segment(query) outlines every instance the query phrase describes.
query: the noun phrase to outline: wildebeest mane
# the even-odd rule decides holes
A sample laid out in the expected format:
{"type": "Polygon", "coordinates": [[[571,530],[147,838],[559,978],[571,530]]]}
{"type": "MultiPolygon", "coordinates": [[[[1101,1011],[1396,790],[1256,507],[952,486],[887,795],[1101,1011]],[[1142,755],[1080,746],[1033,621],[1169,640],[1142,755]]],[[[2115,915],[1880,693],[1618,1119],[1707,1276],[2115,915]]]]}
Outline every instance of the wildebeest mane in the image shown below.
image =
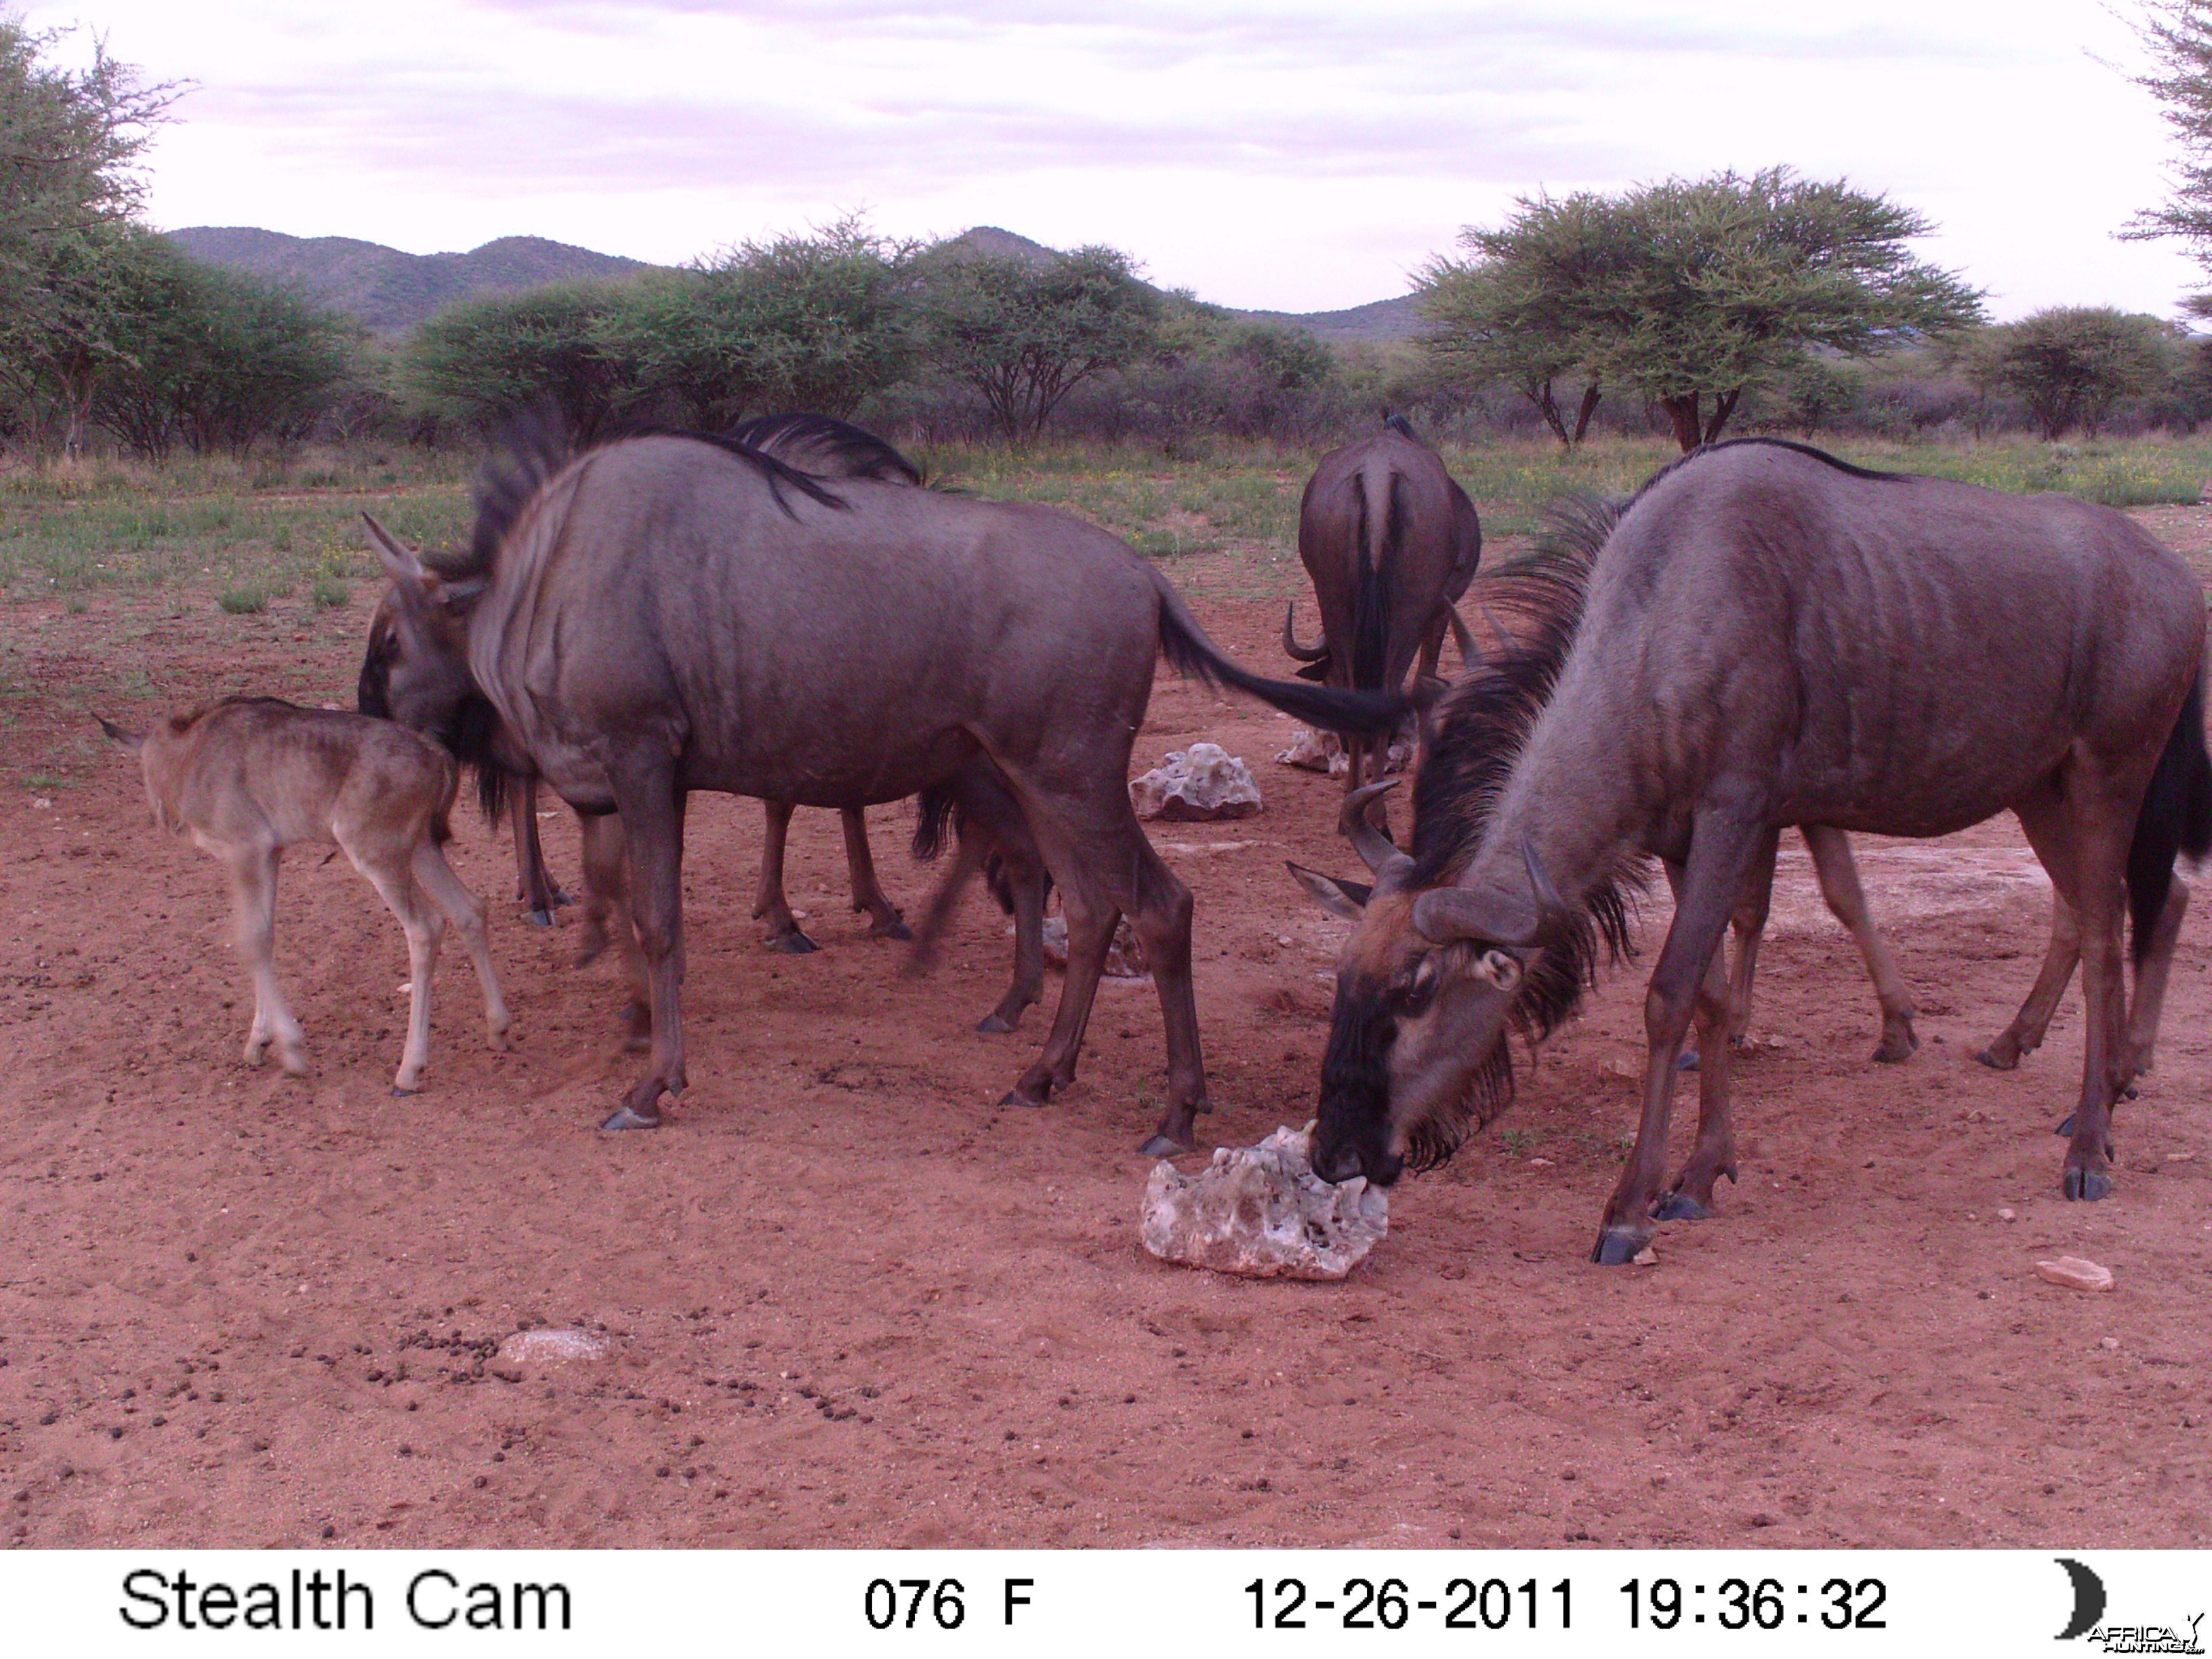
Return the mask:
{"type": "MultiPolygon", "coordinates": [[[[1477,852],[1532,726],[1549,700],[1580,625],[1592,561],[1625,507],[1617,501],[1583,496],[1556,504],[1530,555],[1480,577],[1473,592],[1486,610],[1511,617],[1518,623],[1511,646],[1500,641],[1439,701],[1430,721],[1414,787],[1411,889],[1455,882],[1477,852]]],[[[1645,884],[1642,866],[1632,863],[1611,872],[1583,897],[1572,925],[1534,956],[1510,1013],[1512,1027],[1533,1043],[1548,1035],[1577,1008],[1602,958],[1616,962],[1632,957],[1633,907],[1645,884]]],[[[1477,1070],[1462,1114],[1444,1114],[1416,1131],[1407,1155],[1413,1168],[1432,1167],[1448,1158],[1471,1127],[1489,1122],[1511,1102],[1516,1080],[1509,1047],[1502,1039],[1477,1070]]]]}
{"type": "Polygon", "coordinates": [[[1817,461],[1849,476],[1863,479],[1890,482],[1908,482],[1918,475],[1862,467],[1807,443],[1784,438],[1762,435],[1735,438],[1703,445],[1665,465],[1650,475],[1616,511],[1615,518],[1665,478],[1686,466],[1721,451],[1753,447],[1763,447],[1786,450],[1817,461]]]}
{"type": "MultiPolygon", "coordinates": [[[[795,519],[787,490],[794,490],[824,506],[843,509],[847,502],[812,475],[767,453],[740,435],[651,426],[620,428],[583,446],[576,445],[557,422],[537,413],[512,421],[499,434],[475,482],[476,521],[468,553],[439,562],[424,561],[448,581],[487,577],[495,568],[499,546],[525,508],[544,486],[572,461],[620,443],[648,437],[672,437],[704,444],[745,462],[763,476],[779,507],[795,519]]],[[[870,440],[911,471],[910,465],[879,441],[870,440]]],[[[827,422],[830,417],[799,416],[775,418],[827,422]]],[[[861,439],[869,437],[857,428],[848,428],[861,439]]]]}
{"type": "Polygon", "coordinates": [[[758,450],[774,453],[793,466],[813,473],[818,469],[801,466],[802,460],[820,457],[833,465],[819,470],[831,476],[921,485],[924,481],[922,471],[887,441],[849,422],[821,414],[794,412],[752,416],[731,429],[727,437],[758,450]]]}

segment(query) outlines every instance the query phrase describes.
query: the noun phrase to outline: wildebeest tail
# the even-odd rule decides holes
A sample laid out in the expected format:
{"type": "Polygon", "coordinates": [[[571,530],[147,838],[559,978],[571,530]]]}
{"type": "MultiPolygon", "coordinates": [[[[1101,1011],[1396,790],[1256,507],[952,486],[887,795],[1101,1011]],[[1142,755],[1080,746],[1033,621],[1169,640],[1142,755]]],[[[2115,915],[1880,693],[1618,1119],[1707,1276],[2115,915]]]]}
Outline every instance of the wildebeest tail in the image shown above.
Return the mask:
{"type": "Polygon", "coordinates": [[[2197,861],[2212,853],[2212,755],[2208,755],[2205,730],[2206,671],[2202,665],[2171,732],[2140,809],[2130,850],[2127,872],[2134,960],[2139,969],[2148,951],[2151,933],[2166,897],[2176,857],[2183,853],[2197,861]]]}
{"type": "Polygon", "coordinates": [[[933,785],[922,790],[917,798],[918,821],[912,844],[913,855],[920,861],[933,861],[944,848],[945,828],[954,811],[955,799],[951,789],[942,785],[933,785]]]}
{"type": "Polygon", "coordinates": [[[1398,584],[1405,518],[1401,475],[1391,470],[1382,499],[1380,534],[1374,534],[1365,473],[1357,475],[1350,481],[1358,500],[1358,561],[1354,592],[1352,685],[1369,690],[1381,686],[1385,679],[1392,594],[1398,584]]]}
{"type": "Polygon", "coordinates": [[[1148,571],[1160,600],[1160,649],[1170,666],[1209,685],[1227,684],[1255,696],[1306,723],[1346,735],[1371,735],[1392,731],[1413,705],[1398,691],[1348,690],[1258,676],[1237,665],[1210,639],[1174,588],[1156,571],[1148,571]]]}

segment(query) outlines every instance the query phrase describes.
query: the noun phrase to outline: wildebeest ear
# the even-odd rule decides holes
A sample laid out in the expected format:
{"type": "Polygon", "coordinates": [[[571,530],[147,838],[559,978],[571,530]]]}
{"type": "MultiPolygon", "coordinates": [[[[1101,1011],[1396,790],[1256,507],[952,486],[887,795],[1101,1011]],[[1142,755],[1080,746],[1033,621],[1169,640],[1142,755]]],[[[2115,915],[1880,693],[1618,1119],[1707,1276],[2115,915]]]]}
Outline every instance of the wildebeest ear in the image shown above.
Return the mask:
{"type": "Polygon", "coordinates": [[[135,755],[142,750],[145,740],[143,735],[131,732],[108,721],[105,718],[95,715],[96,720],[109,738],[135,755]]]}
{"type": "Polygon", "coordinates": [[[1372,885],[1338,880],[1286,860],[1286,867],[1309,894],[1328,911],[1346,920],[1358,921],[1372,892],[1372,885]]]}
{"type": "Polygon", "coordinates": [[[426,573],[417,556],[391,535],[365,510],[362,515],[373,546],[391,579],[404,591],[420,593],[423,587],[426,573]]]}

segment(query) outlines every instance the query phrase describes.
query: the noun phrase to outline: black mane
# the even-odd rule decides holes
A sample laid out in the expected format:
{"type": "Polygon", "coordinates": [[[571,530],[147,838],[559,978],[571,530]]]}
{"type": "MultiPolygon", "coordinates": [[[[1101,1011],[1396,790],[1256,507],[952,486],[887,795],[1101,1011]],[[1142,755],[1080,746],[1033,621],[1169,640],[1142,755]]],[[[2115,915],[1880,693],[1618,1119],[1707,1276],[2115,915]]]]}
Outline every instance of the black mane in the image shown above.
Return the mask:
{"type": "Polygon", "coordinates": [[[921,485],[924,481],[922,471],[888,442],[845,421],[821,414],[795,412],[753,416],[730,430],[729,438],[818,475],[921,485]],[[818,459],[829,464],[818,466],[804,465],[818,459]]]}
{"type": "MultiPolygon", "coordinates": [[[[474,490],[477,512],[471,547],[465,555],[444,557],[431,565],[448,582],[489,576],[501,541],[536,493],[571,461],[614,445],[644,437],[674,437],[708,445],[748,463],[764,477],[778,505],[788,516],[797,517],[785,492],[789,489],[833,509],[845,507],[845,501],[810,473],[777,458],[741,435],[647,426],[619,429],[580,447],[574,443],[558,422],[542,415],[528,415],[508,424],[495,441],[495,451],[479,471],[474,490]]],[[[856,428],[846,428],[908,465],[893,450],[856,428]]],[[[762,418],[830,422],[830,417],[799,416],[762,418]]]]}
{"type": "Polygon", "coordinates": [[[1917,475],[1862,467],[1807,443],[1774,436],[1745,436],[1702,445],[1664,465],[1648,477],[1618,510],[1623,511],[1662,480],[1674,472],[1715,453],[1739,447],[1757,446],[1786,450],[1815,460],[1850,477],[1874,481],[1901,482],[1912,480],[1917,475]]]}
{"type": "MultiPolygon", "coordinates": [[[[1475,854],[1534,720],[1547,704],[1580,624],[1591,563],[1623,510],[1622,503],[1586,497],[1556,504],[1532,554],[1478,578],[1468,596],[1514,627],[1515,643],[1488,640],[1483,663],[1460,679],[1438,703],[1426,731],[1413,793],[1411,889],[1439,886],[1456,880],[1475,854]]],[[[1574,1012],[1603,958],[1616,962],[1632,957],[1633,906],[1644,884],[1641,866],[1630,865],[1608,872],[1583,898],[1573,925],[1535,956],[1510,1013],[1510,1024],[1533,1045],[1574,1012]]],[[[1516,1080],[1510,1048],[1502,1037],[1479,1068],[1462,1114],[1431,1120],[1413,1136],[1407,1159],[1413,1169],[1434,1167],[1449,1158],[1469,1129],[1489,1122],[1512,1101],[1516,1080]]]]}

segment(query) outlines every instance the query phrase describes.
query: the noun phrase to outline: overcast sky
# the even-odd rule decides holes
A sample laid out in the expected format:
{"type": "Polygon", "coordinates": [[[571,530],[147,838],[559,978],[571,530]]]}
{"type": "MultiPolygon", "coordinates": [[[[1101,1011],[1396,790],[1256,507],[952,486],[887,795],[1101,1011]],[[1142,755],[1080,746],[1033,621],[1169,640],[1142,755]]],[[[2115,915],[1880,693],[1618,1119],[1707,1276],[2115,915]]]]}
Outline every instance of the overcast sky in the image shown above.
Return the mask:
{"type": "Polygon", "coordinates": [[[2111,233],[2164,193],[2172,150],[2154,104],[2127,79],[2142,64],[2124,0],[1853,0],[1820,9],[1756,0],[1538,0],[1362,6],[1354,0],[977,0],[933,5],[876,0],[385,0],[362,7],[286,0],[103,0],[19,7],[35,27],[85,21],[151,77],[193,82],[150,155],[151,215],[164,228],[210,223],[359,237],[421,253],[526,233],[667,264],[859,208],[884,232],[931,236],[994,223],[1058,246],[1106,241],[1138,257],[1152,279],[1235,306],[1316,311],[1391,296],[1465,224],[1501,222],[1515,197],[1782,163],[1893,195],[1940,227],[1920,251],[1986,289],[2001,318],[2058,303],[2111,303],[2163,314],[2207,279],[2174,245],[2116,242],[2111,233]]]}

